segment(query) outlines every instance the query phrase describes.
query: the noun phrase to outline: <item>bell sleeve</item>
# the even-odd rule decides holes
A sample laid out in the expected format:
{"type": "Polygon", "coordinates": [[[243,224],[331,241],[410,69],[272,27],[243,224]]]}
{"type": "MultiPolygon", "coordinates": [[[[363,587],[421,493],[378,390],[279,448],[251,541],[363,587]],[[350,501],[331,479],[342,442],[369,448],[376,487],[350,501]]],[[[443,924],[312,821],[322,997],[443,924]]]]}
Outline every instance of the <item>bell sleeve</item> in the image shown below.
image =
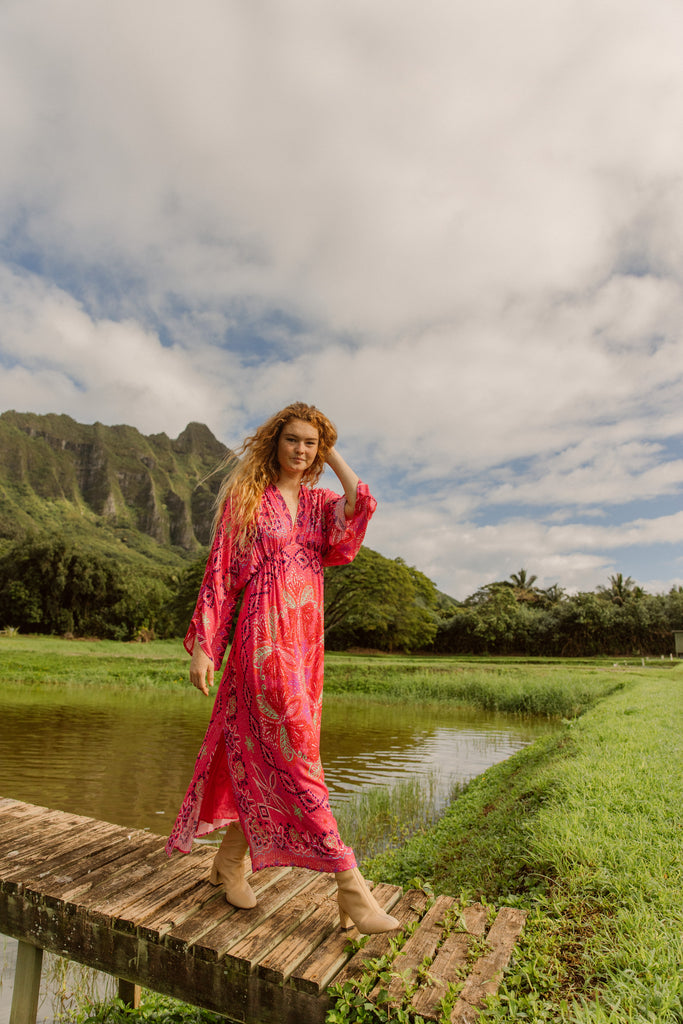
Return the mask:
{"type": "Polygon", "coordinates": [[[347,520],[345,513],[346,497],[338,495],[331,491],[325,491],[324,520],[325,544],[322,554],[323,566],[343,565],[353,561],[363,542],[368,524],[377,506],[377,502],[372,496],[367,485],[359,481],[357,486],[356,503],[352,516],[347,520]]]}
{"type": "Polygon", "coordinates": [[[185,649],[191,654],[197,641],[213,662],[215,669],[219,669],[228,643],[233,616],[240,593],[247,581],[250,558],[248,553],[237,548],[232,539],[229,528],[229,514],[227,510],[217,531],[211,550],[195,608],[184,642],[185,649]]]}

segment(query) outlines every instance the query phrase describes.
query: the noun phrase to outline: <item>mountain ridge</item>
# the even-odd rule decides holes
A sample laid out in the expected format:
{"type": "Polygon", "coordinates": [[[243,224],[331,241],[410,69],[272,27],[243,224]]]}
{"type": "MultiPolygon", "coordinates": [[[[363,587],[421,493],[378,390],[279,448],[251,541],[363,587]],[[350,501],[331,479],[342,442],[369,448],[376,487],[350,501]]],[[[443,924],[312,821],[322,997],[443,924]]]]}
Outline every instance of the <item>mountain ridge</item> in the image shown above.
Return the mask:
{"type": "Polygon", "coordinates": [[[68,534],[88,536],[99,547],[113,545],[121,553],[121,545],[147,557],[159,557],[164,561],[186,561],[209,543],[214,501],[223,474],[215,472],[233,453],[203,424],[191,421],[174,440],[165,433],[145,435],[130,425],[82,424],[64,414],[36,414],[10,410],[0,414],[0,544],[4,547],[36,532],[62,531],[68,534]]]}

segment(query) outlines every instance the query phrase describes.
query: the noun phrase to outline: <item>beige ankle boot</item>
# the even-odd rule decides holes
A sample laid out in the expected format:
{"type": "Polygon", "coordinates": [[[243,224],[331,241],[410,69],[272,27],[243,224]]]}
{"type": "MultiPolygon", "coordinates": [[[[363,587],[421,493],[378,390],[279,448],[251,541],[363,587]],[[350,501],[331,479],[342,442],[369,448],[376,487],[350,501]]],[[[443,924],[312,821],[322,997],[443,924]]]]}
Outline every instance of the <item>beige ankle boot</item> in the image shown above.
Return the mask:
{"type": "Polygon", "coordinates": [[[382,910],[369,889],[358,868],[335,874],[338,888],[337,898],[339,908],[341,929],[347,929],[354,925],[362,934],[371,934],[391,931],[400,928],[399,921],[382,910]]]}
{"type": "Polygon", "coordinates": [[[240,825],[234,822],[229,825],[212,864],[209,879],[212,885],[223,885],[227,902],[240,909],[249,909],[256,906],[257,900],[245,878],[245,865],[244,861],[248,846],[240,825]]]}

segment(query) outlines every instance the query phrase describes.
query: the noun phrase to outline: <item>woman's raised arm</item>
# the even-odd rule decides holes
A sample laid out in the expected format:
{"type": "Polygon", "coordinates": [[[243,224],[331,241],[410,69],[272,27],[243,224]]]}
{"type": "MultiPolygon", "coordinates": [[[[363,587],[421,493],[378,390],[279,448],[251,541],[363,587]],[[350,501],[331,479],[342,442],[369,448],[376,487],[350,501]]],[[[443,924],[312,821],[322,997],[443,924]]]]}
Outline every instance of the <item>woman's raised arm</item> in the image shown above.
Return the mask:
{"type": "Polygon", "coordinates": [[[342,486],[346,499],[346,503],[344,511],[347,519],[352,517],[355,509],[357,489],[359,478],[333,446],[328,452],[326,458],[326,462],[337,476],[342,486]]]}

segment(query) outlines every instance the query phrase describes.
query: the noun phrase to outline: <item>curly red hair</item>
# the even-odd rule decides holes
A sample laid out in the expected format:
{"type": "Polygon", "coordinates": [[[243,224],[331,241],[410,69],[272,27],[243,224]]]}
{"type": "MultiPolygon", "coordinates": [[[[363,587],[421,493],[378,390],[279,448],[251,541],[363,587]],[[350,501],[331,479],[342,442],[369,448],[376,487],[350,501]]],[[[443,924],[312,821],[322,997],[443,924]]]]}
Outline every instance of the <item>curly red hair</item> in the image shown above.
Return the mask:
{"type": "Polygon", "coordinates": [[[292,403],[273,415],[245,440],[238,453],[238,462],[231,455],[227,463],[231,470],[221,485],[217,500],[217,508],[214,524],[214,534],[223,516],[227,504],[230,504],[231,536],[243,548],[253,534],[263,493],[268,485],[276,482],[279,476],[278,443],[283,429],[292,419],[299,419],[314,426],[318,432],[318,448],[314,461],[303,474],[302,482],[312,487],[322,474],[328,452],[336,444],[337,432],[332,422],[316,407],[298,401],[292,403]]]}

